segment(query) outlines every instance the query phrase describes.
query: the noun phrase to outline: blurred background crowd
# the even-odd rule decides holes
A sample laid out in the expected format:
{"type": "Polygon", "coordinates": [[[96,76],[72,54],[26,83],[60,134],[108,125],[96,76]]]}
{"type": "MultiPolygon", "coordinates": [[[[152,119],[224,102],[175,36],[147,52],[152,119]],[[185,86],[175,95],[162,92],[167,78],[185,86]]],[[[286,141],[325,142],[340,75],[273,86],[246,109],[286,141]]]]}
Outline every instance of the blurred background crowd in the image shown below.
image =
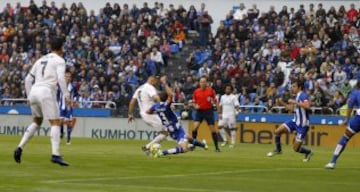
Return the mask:
{"type": "MultiPolygon", "coordinates": [[[[16,4],[7,4],[0,14],[0,99],[15,98],[26,98],[23,79],[36,59],[49,52],[49,39],[55,35],[62,36],[66,39],[64,57],[68,67],[72,74],[72,83],[76,89],[74,97],[78,107],[91,108],[116,107],[114,106],[90,101],[101,101],[115,103],[117,109],[125,109],[135,89],[145,81],[148,76],[175,73],[171,78],[175,93],[174,101],[188,106],[199,77],[204,75],[209,77],[210,84],[219,95],[224,94],[224,85],[231,84],[234,88],[234,93],[237,94],[241,105],[264,106],[257,108],[244,108],[243,111],[254,112],[287,112],[276,107],[279,99],[286,100],[291,97],[290,84],[295,79],[304,79],[305,89],[309,95],[314,107],[320,108],[320,113],[336,113],[344,104],[353,84],[360,78],[360,17],[358,5],[332,7],[326,10],[321,3],[295,7],[282,6],[281,11],[275,11],[275,6],[270,6],[268,10],[259,10],[256,5],[246,5],[242,3],[229,8],[215,33],[210,30],[214,21],[204,2],[200,7],[176,5],[172,4],[166,7],[160,2],[138,5],[104,3],[98,14],[85,8],[81,2],[68,5],[44,0],[39,6],[31,0],[28,5],[16,4]],[[179,70],[175,72],[169,65],[174,58],[181,60],[179,70]]],[[[2,102],[1,105],[11,105],[13,102],[2,102]]]]}

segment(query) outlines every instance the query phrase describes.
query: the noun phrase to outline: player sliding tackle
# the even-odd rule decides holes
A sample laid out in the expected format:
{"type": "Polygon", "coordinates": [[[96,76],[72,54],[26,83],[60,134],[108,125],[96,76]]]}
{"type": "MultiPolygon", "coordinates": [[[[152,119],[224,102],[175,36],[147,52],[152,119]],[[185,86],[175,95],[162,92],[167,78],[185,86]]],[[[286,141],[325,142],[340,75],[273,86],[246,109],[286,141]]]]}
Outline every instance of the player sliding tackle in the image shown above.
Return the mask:
{"type": "Polygon", "coordinates": [[[201,142],[194,139],[187,135],[186,134],[184,129],[181,125],[181,122],[179,121],[177,116],[171,108],[171,106],[173,95],[171,88],[168,86],[167,81],[165,76],[160,79],[165,88],[165,92],[158,93],[161,101],[153,104],[151,108],[147,110],[147,113],[150,114],[156,113],[160,118],[162,123],[166,128],[171,138],[177,141],[178,145],[177,147],[163,151],[157,148],[157,151],[153,151],[154,157],[159,157],[167,155],[172,154],[184,153],[188,151],[188,146],[189,142],[194,145],[201,147],[205,149],[209,149],[205,141],[201,142]]]}

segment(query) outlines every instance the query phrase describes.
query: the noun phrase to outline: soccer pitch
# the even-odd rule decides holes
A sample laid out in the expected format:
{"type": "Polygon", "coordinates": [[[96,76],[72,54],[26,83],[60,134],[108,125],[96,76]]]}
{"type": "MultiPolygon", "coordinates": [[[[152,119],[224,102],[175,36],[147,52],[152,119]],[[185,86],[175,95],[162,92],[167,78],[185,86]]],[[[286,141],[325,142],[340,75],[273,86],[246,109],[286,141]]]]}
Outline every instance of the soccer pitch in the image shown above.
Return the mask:
{"type": "MultiPolygon", "coordinates": [[[[74,138],[72,145],[62,144],[61,149],[64,159],[70,163],[70,167],[62,167],[50,162],[50,145],[49,137],[36,137],[25,147],[21,164],[16,164],[13,159],[13,150],[21,138],[17,136],[2,136],[0,138],[0,191],[37,192],[70,192],[139,191],[161,191],[182,192],[186,191],[203,192],[231,192],[238,191],[242,192],[263,191],[327,191],[357,191],[360,187],[359,179],[360,171],[360,154],[359,149],[347,149],[339,160],[335,170],[327,170],[323,168],[332,155],[333,148],[313,148],[315,154],[309,163],[302,162],[303,156],[292,151],[291,147],[284,146],[284,154],[272,158],[266,157],[266,153],[275,147],[270,145],[238,144],[235,149],[223,148],[221,153],[215,153],[211,143],[208,151],[198,148],[194,151],[184,154],[157,159],[147,157],[139,148],[147,141],[103,140],[74,138]]],[[[174,146],[175,142],[167,141],[162,144],[163,148],[174,146]]]]}

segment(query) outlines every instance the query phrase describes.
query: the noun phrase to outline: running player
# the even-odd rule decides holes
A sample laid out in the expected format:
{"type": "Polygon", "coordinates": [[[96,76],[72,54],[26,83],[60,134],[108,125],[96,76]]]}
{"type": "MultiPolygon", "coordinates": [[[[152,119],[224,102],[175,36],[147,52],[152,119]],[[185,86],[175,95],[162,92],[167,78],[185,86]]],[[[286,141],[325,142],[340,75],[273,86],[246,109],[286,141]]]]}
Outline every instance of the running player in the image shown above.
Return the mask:
{"type": "Polygon", "coordinates": [[[332,159],[325,167],[327,169],[334,169],[338,158],[339,158],[341,154],[344,150],[348,142],[354,135],[360,131],[360,80],[357,81],[356,87],[351,93],[349,96],[348,104],[348,108],[345,120],[341,123],[344,125],[348,124],[347,125],[347,129],[346,129],[344,134],[338,143],[334,151],[332,159]],[[356,111],[356,115],[350,119],[350,117],[354,107],[357,107],[356,111]]]}
{"type": "MultiPolygon", "coordinates": [[[[60,137],[63,138],[64,132],[64,125],[68,126],[67,127],[67,138],[66,140],[68,145],[71,144],[71,133],[73,129],[73,120],[74,122],[73,113],[73,109],[71,103],[70,105],[66,104],[65,99],[62,94],[60,88],[58,91],[58,99],[60,114],[61,121],[60,130],[60,137]]],[[[67,86],[67,90],[68,90],[70,94],[70,98],[73,99],[73,95],[75,87],[71,84],[71,73],[68,71],[66,71],[65,76],[65,78],[67,86]]]]}
{"type": "Polygon", "coordinates": [[[273,151],[268,153],[266,156],[271,157],[282,153],[281,143],[280,139],[282,134],[286,133],[290,133],[296,130],[296,138],[294,142],[293,147],[294,151],[300,153],[305,154],[304,162],[308,162],[313,154],[312,151],[302,146],[303,141],[306,136],[310,126],[309,115],[310,102],[307,95],[303,90],[304,86],[303,82],[299,80],[292,83],[292,90],[295,95],[296,93],[296,99],[289,99],[288,102],[290,104],[286,104],[280,99],[280,103],[284,105],[289,110],[295,110],[294,119],[287,121],[280,126],[275,130],[275,139],[276,149],[273,151]]]}
{"type": "Polygon", "coordinates": [[[21,156],[24,147],[32,137],[37,130],[41,125],[44,119],[49,120],[51,127],[51,133],[50,131],[52,151],[51,162],[64,166],[70,165],[62,159],[59,152],[60,144],[60,125],[59,108],[56,97],[58,86],[59,85],[66,102],[70,103],[69,93],[66,87],[65,74],[65,62],[62,57],[63,53],[63,39],[58,37],[52,38],[50,43],[52,52],[42,57],[35,62],[25,80],[25,86],[33,117],[33,121],[26,130],[19,144],[14,151],[14,159],[17,163],[21,163],[21,156]]]}

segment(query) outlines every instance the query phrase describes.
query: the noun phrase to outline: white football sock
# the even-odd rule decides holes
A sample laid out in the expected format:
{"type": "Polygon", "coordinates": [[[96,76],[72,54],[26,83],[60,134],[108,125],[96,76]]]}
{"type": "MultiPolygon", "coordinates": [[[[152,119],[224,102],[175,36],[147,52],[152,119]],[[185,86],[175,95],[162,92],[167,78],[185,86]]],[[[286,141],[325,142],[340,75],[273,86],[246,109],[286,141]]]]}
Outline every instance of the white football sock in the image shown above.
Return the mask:
{"type": "Polygon", "coordinates": [[[33,122],[33,123],[30,124],[26,130],[18,146],[18,147],[23,148],[33,136],[37,130],[38,126],[37,124],[33,122]]]}
{"type": "Polygon", "coordinates": [[[151,145],[156,144],[154,143],[159,143],[166,138],[166,135],[165,135],[161,133],[155,137],[151,142],[146,145],[146,148],[149,149],[151,145]]]}
{"type": "Polygon", "coordinates": [[[218,130],[220,131],[219,132],[224,142],[227,142],[227,137],[226,136],[225,129],[223,128],[218,130]]]}
{"type": "Polygon", "coordinates": [[[59,151],[60,145],[60,126],[51,126],[51,132],[50,134],[51,138],[52,154],[52,155],[56,155],[58,156],[60,155],[59,151]]]}
{"type": "Polygon", "coordinates": [[[176,148],[172,148],[167,150],[168,154],[176,154],[177,153],[177,149],[176,148]]]}
{"type": "Polygon", "coordinates": [[[230,131],[231,137],[231,144],[233,144],[234,145],[236,141],[236,130],[232,130],[230,131]]]}

